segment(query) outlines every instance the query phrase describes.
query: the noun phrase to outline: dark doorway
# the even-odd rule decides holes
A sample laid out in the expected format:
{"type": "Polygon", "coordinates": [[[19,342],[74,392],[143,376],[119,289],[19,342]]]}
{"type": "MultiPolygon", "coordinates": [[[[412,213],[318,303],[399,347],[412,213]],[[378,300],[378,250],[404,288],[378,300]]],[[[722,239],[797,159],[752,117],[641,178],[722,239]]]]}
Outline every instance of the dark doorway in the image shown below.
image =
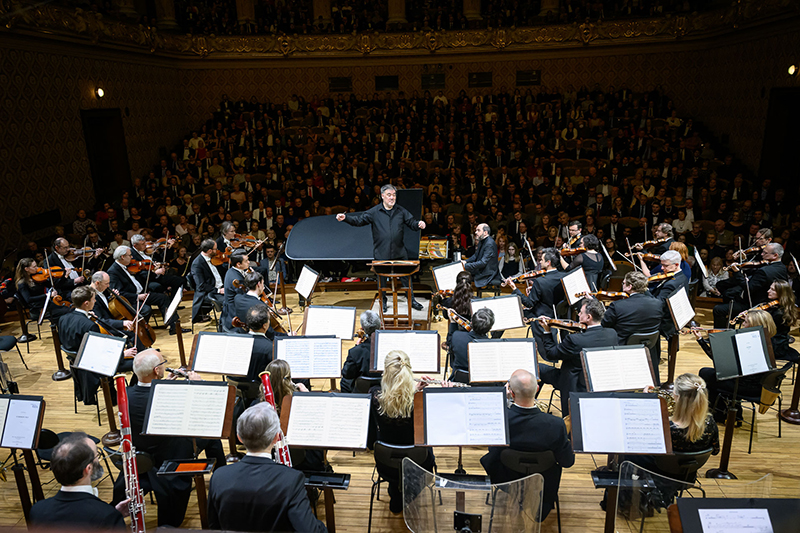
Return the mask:
{"type": "Polygon", "coordinates": [[[129,189],[131,185],[130,169],[120,109],[81,110],[83,129],[93,182],[95,197],[100,206],[104,200],[118,199],[124,191],[129,189]]]}
{"type": "Polygon", "coordinates": [[[800,129],[796,128],[800,120],[800,88],[773,88],[770,93],[770,97],[762,149],[759,173],[760,179],[770,178],[775,186],[794,189],[796,185],[797,174],[795,174],[797,149],[800,144],[800,129]]]}

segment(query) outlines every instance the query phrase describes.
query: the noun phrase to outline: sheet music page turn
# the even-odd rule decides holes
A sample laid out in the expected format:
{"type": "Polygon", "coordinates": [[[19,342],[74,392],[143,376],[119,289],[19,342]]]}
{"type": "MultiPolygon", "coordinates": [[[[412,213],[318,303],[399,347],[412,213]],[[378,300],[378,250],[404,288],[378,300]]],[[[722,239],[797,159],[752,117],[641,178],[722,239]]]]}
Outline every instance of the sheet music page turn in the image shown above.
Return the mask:
{"type": "Polygon", "coordinates": [[[653,377],[649,368],[649,355],[644,347],[636,350],[586,350],[585,357],[591,384],[591,392],[603,392],[633,390],[641,390],[648,386],[654,386],[653,377]]]}
{"type": "Polygon", "coordinates": [[[426,440],[428,445],[439,446],[479,445],[504,445],[506,440],[505,435],[505,403],[504,394],[497,392],[453,392],[428,394],[425,398],[425,414],[426,440]]]}
{"type": "Polygon", "coordinates": [[[341,377],[341,339],[331,338],[282,337],[278,337],[276,357],[287,361],[291,367],[293,376],[300,379],[321,377],[325,378],[334,377],[341,377]]]}
{"type": "Polygon", "coordinates": [[[147,434],[160,435],[172,435],[216,438],[221,437],[227,404],[228,386],[200,386],[188,384],[154,385],[153,394],[147,427],[147,434]]]}
{"type": "Polygon", "coordinates": [[[5,425],[3,429],[1,446],[11,448],[29,449],[34,441],[36,432],[40,409],[42,404],[38,401],[28,400],[18,400],[14,399],[8,404],[5,425]]]}
{"type": "Polygon", "coordinates": [[[286,437],[289,444],[317,447],[327,447],[353,449],[365,449],[366,445],[369,421],[370,399],[357,397],[309,396],[302,394],[295,394],[292,398],[292,403],[286,437]]]}
{"type": "Polygon", "coordinates": [[[378,371],[383,371],[386,354],[394,350],[404,351],[409,357],[413,373],[436,372],[439,355],[438,335],[426,332],[394,332],[380,331],[377,336],[376,355],[376,367],[378,371]]]}
{"type": "Polygon", "coordinates": [[[525,369],[537,376],[538,372],[534,351],[533,342],[473,342],[468,345],[470,381],[479,382],[494,382],[507,381],[516,370],[525,369]]]}

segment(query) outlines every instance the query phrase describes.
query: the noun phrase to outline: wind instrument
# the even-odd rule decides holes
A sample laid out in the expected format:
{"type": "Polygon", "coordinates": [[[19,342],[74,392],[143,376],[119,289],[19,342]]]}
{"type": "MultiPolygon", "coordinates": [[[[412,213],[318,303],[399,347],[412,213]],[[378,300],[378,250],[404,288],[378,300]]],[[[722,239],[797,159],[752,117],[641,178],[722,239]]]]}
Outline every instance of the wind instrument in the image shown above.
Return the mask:
{"type": "MultiPolygon", "coordinates": [[[[274,452],[278,463],[292,468],[292,463],[289,451],[288,444],[281,428],[279,430],[279,439],[275,447],[274,452]]],[[[264,388],[265,401],[269,403],[277,411],[274,394],[269,379],[270,373],[269,371],[265,371],[259,374],[264,388]]]]}
{"type": "Polygon", "coordinates": [[[114,376],[116,387],[122,439],[120,446],[120,452],[122,456],[122,467],[125,484],[125,491],[129,504],[132,533],[145,533],[145,506],[143,494],[139,484],[138,471],[136,460],[136,453],[132,439],[125,375],[121,374],[114,376]]]}

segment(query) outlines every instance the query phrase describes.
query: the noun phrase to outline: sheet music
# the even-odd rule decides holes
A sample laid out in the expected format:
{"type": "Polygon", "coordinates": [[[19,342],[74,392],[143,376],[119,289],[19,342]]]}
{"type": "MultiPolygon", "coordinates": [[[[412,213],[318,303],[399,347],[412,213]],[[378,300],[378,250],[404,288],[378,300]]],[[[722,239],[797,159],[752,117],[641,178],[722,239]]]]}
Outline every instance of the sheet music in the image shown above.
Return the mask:
{"type": "Polygon", "coordinates": [[[327,447],[353,449],[366,449],[369,420],[370,397],[322,396],[297,393],[293,395],[286,437],[288,444],[323,448],[327,447]]]}
{"type": "Polygon", "coordinates": [[[275,354],[276,358],[286,360],[290,365],[293,377],[298,379],[323,378],[341,378],[341,362],[342,356],[341,339],[333,337],[324,338],[294,337],[276,337],[276,349],[275,354]]]}
{"type": "Polygon", "coordinates": [[[24,449],[30,449],[34,442],[36,436],[39,417],[39,412],[42,405],[40,401],[11,399],[7,406],[5,420],[0,447],[24,449]]]}
{"type": "Polygon", "coordinates": [[[356,307],[330,307],[310,306],[306,308],[307,310],[306,321],[304,327],[304,335],[309,336],[326,336],[333,335],[341,339],[352,340],[355,328],[355,323],[356,307]]]}
{"type": "Polygon", "coordinates": [[[471,303],[472,313],[482,308],[488,308],[494,312],[495,321],[491,331],[497,331],[516,328],[524,326],[522,319],[522,306],[519,297],[515,295],[508,295],[488,299],[474,300],[471,303]]]}
{"type": "Polygon", "coordinates": [[[642,347],[637,349],[603,350],[586,350],[585,355],[585,360],[588,368],[590,392],[605,392],[631,390],[641,390],[647,386],[655,386],[650,369],[650,359],[646,348],[642,347]]]}
{"type": "Polygon", "coordinates": [[[388,331],[380,330],[377,335],[375,350],[375,365],[377,370],[383,372],[385,359],[389,352],[397,349],[408,354],[413,373],[434,373],[438,372],[440,353],[438,335],[429,331],[388,331]]]}
{"type": "Polygon", "coordinates": [[[774,533],[768,510],[764,508],[758,509],[698,509],[699,516],[703,533],[774,533]]]}
{"type": "Polygon", "coordinates": [[[92,334],[88,331],[84,335],[76,362],[77,369],[78,368],[112,378],[116,372],[120,359],[124,351],[126,339],[100,334],[92,334]]]}
{"type": "Polygon", "coordinates": [[[472,342],[468,344],[470,382],[506,382],[517,369],[524,369],[538,376],[538,370],[534,350],[535,345],[532,339],[528,342],[516,342],[500,341],[472,342]]]}
{"type": "Polygon", "coordinates": [[[179,287],[174,296],[168,308],[164,319],[164,323],[167,324],[179,306],[182,300],[183,294],[183,287],[179,287]]]}
{"type": "Polygon", "coordinates": [[[566,276],[562,278],[563,286],[570,305],[574,305],[583,298],[581,297],[576,297],[576,294],[592,292],[592,290],[589,286],[584,272],[582,267],[580,267],[571,272],[566,276]]]}
{"type": "Polygon", "coordinates": [[[505,391],[489,392],[470,392],[465,390],[442,393],[428,393],[425,397],[425,414],[426,444],[434,446],[486,445],[507,445],[505,391]]]}
{"type": "Polygon", "coordinates": [[[737,332],[734,337],[741,367],[742,376],[750,375],[768,371],[769,367],[767,363],[767,359],[761,339],[761,334],[759,330],[737,332]]]}
{"type": "Polygon", "coordinates": [[[456,281],[457,275],[465,270],[463,265],[460,261],[431,269],[432,270],[436,286],[439,291],[446,290],[454,290],[456,286],[456,281]]]}
{"type": "Polygon", "coordinates": [[[247,376],[252,355],[254,339],[251,335],[236,335],[200,334],[194,359],[193,370],[197,372],[203,372],[223,374],[235,376],[247,376]]]}
{"type": "Polygon", "coordinates": [[[692,307],[688,297],[686,287],[682,287],[681,289],[668,298],[669,304],[673,315],[676,328],[679,330],[686,326],[694,317],[696,313],[692,307]]]}
{"type": "Polygon", "coordinates": [[[151,405],[147,425],[146,434],[197,437],[220,438],[223,432],[228,395],[227,383],[216,386],[184,384],[157,384],[153,385],[151,405]]]}
{"type": "Polygon", "coordinates": [[[708,272],[706,267],[699,253],[698,247],[694,246],[694,257],[702,272],[704,277],[707,278],[708,276],[708,272]]]}
{"type": "Polygon", "coordinates": [[[294,288],[302,297],[307,299],[314,289],[319,278],[319,274],[305,264],[296,283],[294,288]]]}
{"type": "Polygon", "coordinates": [[[580,414],[581,432],[584,452],[601,453],[645,453],[662,454],[667,452],[664,438],[660,400],[656,398],[628,399],[612,398],[585,398],[580,398],[580,414]]]}
{"type": "Polygon", "coordinates": [[[2,437],[4,430],[5,422],[9,404],[11,398],[0,398],[0,442],[2,442],[2,437]]]}

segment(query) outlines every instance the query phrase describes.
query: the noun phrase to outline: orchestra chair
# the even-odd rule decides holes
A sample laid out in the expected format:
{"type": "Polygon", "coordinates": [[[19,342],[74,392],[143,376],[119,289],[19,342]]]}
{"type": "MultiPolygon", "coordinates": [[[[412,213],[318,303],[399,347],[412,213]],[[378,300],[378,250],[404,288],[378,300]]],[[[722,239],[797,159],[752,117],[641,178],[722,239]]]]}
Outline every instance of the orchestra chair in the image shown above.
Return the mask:
{"type": "Polygon", "coordinates": [[[253,402],[261,397],[260,387],[261,383],[260,381],[255,382],[242,378],[227,376],[225,378],[228,383],[234,385],[236,389],[236,396],[240,397],[244,405],[249,407],[253,402]]]}
{"type": "Polygon", "coordinates": [[[657,378],[659,374],[660,352],[658,349],[659,337],[660,333],[658,329],[652,332],[636,333],[627,338],[625,345],[644,345],[647,350],[652,362],[653,370],[657,378]]]}
{"type": "Polygon", "coordinates": [[[354,392],[361,394],[368,394],[370,389],[375,386],[381,386],[381,377],[359,376],[356,380],[354,384],[354,392]]]}
{"type": "Polygon", "coordinates": [[[607,290],[612,276],[614,273],[614,271],[610,269],[608,270],[603,270],[600,275],[597,283],[598,285],[597,290],[607,290]]]}
{"type": "MultiPolygon", "coordinates": [[[[74,394],[73,393],[74,407],[74,411],[77,415],[78,392],[82,389],[82,376],[81,376],[78,368],[70,364],[69,368],[72,374],[74,394]]],[[[92,392],[97,412],[98,420],[98,425],[102,427],[102,423],[100,414],[100,410],[98,393],[99,387],[92,392]]],[[[74,354],[70,356],[68,351],[64,350],[68,354],[68,358],[70,361],[74,360],[74,354]]],[[[90,398],[83,398],[84,405],[89,405],[85,402],[90,398]]]]}
{"type": "Polygon", "coordinates": [[[0,336],[0,353],[9,352],[12,348],[16,348],[23,364],[27,370],[29,370],[21,352],[19,348],[18,343],[16,337],[12,336],[0,336]]]}
{"type": "Polygon", "coordinates": [[[60,441],[60,437],[54,432],[48,429],[42,428],[39,433],[38,446],[35,451],[37,459],[37,464],[41,469],[49,469],[53,449],[60,441]]]}
{"type": "Polygon", "coordinates": [[[402,465],[403,459],[407,457],[412,461],[418,465],[423,464],[428,456],[428,449],[411,445],[394,445],[385,443],[377,440],[374,444],[374,455],[376,466],[373,470],[368,527],[368,533],[371,533],[371,522],[373,511],[374,499],[380,500],[380,484],[384,482],[389,483],[392,481],[381,476],[377,469],[378,464],[387,469],[391,469],[397,472],[398,478],[402,480],[402,465]]]}
{"type": "Polygon", "coordinates": [[[470,375],[468,371],[460,370],[462,369],[456,369],[454,373],[452,381],[458,383],[470,384],[470,375]]]}
{"type": "MultiPolygon", "coordinates": [[[[772,392],[771,396],[768,401],[774,402],[776,397],[778,402],[778,414],[781,410],[781,399],[780,386],[788,371],[794,364],[790,362],[780,368],[769,372],[762,381],[762,390],[759,396],[753,396],[737,395],[737,400],[749,403],[752,413],[749,442],[748,454],[751,454],[752,448],[755,420],[757,408],[764,414],[772,408],[772,404],[762,403],[762,399],[766,392],[772,392]]],[[[732,393],[725,391],[719,391],[718,398],[723,397],[729,402],[732,398],[732,393]]],[[[781,417],[778,415],[778,438],[782,438],[782,430],[781,417]]]]}
{"type": "Polygon", "coordinates": [[[484,292],[492,293],[494,297],[500,296],[502,290],[500,285],[494,284],[490,284],[483,287],[477,287],[476,290],[477,294],[477,298],[482,298],[484,292]]]}
{"type": "MultiPolygon", "coordinates": [[[[535,474],[541,474],[558,465],[552,450],[547,450],[539,452],[525,452],[507,448],[501,451],[500,459],[501,463],[508,469],[520,474],[520,477],[526,477],[535,474]]],[[[555,505],[558,529],[559,533],[561,532],[560,508],[558,496],[556,492],[555,505]]],[[[560,473],[557,480],[560,484],[560,473]]]]}
{"type": "MultiPolygon", "coordinates": [[[[201,305],[200,314],[207,314],[210,310],[213,314],[217,332],[222,332],[223,330],[218,317],[221,315],[222,309],[222,304],[210,298],[205,298],[201,305]]],[[[186,278],[191,289],[193,292],[195,289],[193,276],[187,276],[186,278]]],[[[192,334],[194,334],[194,329],[195,323],[190,321],[191,325],[192,334]]],[[[155,316],[154,312],[151,316],[155,316]]]]}
{"type": "MultiPolygon", "coordinates": [[[[37,319],[33,318],[33,314],[30,306],[24,301],[19,293],[15,293],[13,297],[15,299],[17,312],[21,315],[22,319],[25,323],[26,327],[32,323],[36,323],[37,327],[38,338],[41,339],[41,333],[40,326],[37,319]]],[[[30,344],[28,341],[26,344],[27,353],[30,353],[30,344]]]]}
{"type": "Polygon", "coordinates": [[[709,449],[692,452],[674,452],[670,455],[657,455],[653,456],[657,468],[666,475],[677,480],[689,483],[694,483],[697,478],[697,473],[706,463],[712,454],[713,449],[709,449]]]}
{"type": "Polygon", "coordinates": [[[696,308],[696,303],[698,292],[699,279],[693,279],[695,280],[690,280],[686,288],[688,297],[691,305],[693,309],[696,308]]]}

